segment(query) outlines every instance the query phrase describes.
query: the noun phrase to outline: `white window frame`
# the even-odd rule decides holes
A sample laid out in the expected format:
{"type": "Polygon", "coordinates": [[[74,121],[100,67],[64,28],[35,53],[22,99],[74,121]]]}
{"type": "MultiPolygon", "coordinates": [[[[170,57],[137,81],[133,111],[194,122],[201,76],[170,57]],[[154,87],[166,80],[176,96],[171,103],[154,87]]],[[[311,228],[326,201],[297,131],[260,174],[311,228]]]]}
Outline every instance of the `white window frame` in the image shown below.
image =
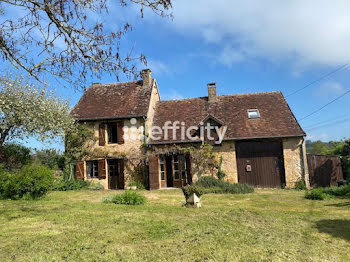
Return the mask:
{"type": "Polygon", "coordinates": [[[248,119],[259,119],[260,117],[260,113],[258,109],[248,109],[248,111],[247,109],[248,119]],[[248,114],[251,113],[257,113],[257,116],[252,117],[248,114]]]}

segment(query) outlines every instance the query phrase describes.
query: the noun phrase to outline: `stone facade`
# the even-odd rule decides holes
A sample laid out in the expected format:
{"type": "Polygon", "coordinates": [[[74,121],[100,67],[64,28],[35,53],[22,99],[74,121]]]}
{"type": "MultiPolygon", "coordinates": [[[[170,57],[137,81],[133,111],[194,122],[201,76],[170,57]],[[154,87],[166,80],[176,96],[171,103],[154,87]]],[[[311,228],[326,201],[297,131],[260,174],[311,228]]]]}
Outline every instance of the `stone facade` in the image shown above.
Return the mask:
{"type": "Polygon", "coordinates": [[[306,184],[309,188],[309,176],[308,171],[306,154],[305,143],[304,139],[301,137],[294,137],[292,138],[287,138],[283,139],[283,147],[284,163],[286,184],[286,188],[293,188],[296,182],[304,178],[306,184]]]}
{"type": "Polygon", "coordinates": [[[124,180],[126,188],[132,180],[143,180],[142,174],[140,175],[136,169],[136,165],[139,169],[140,161],[145,160],[145,147],[147,136],[147,130],[149,130],[151,126],[156,102],[159,101],[159,94],[155,79],[152,81],[153,87],[147,116],[147,118],[137,118],[135,123],[133,118],[123,120],[124,139],[124,143],[120,144],[115,143],[113,144],[109,144],[107,139],[108,139],[107,129],[105,129],[104,137],[106,138],[106,142],[104,146],[99,146],[99,127],[102,121],[86,122],[86,126],[92,130],[93,138],[85,143],[84,147],[88,153],[82,160],[84,161],[84,178],[89,181],[99,183],[106,189],[108,189],[109,181],[109,176],[106,175],[106,179],[88,178],[86,170],[86,161],[91,160],[96,160],[105,159],[106,174],[110,173],[109,172],[107,163],[107,159],[124,159],[124,180]]]}

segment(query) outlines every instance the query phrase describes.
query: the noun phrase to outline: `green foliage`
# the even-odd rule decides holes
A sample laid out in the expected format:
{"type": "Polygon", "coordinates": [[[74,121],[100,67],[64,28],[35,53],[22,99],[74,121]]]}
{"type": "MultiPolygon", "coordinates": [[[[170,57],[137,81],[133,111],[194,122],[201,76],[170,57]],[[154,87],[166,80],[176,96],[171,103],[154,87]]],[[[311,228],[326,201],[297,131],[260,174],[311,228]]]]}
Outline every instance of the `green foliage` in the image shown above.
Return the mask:
{"type": "Polygon", "coordinates": [[[102,190],[104,189],[103,185],[102,185],[99,183],[90,183],[90,185],[86,188],[89,190],[102,190]]]}
{"type": "Polygon", "coordinates": [[[110,203],[128,205],[144,205],[147,201],[146,197],[135,191],[132,191],[128,190],[123,193],[108,197],[103,199],[102,202],[105,203],[110,203]]]}
{"type": "Polygon", "coordinates": [[[0,182],[0,190],[1,198],[10,199],[36,199],[41,197],[45,195],[52,187],[54,180],[54,171],[44,166],[30,165],[25,167],[21,170],[17,172],[12,173],[6,172],[2,172],[0,182]]]}
{"type": "Polygon", "coordinates": [[[304,180],[302,179],[301,179],[297,181],[295,185],[295,189],[298,190],[306,190],[307,188],[306,189],[306,184],[304,180]]]}
{"type": "Polygon", "coordinates": [[[44,149],[42,150],[36,150],[35,155],[35,162],[39,164],[45,165],[52,169],[56,169],[58,168],[62,170],[64,169],[64,165],[65,161],[63,154],[61,154],[58,150],[52,149],[44,149]]]}
{"type": "Polygon", "coordinates": [[[306,192],[305,194],[305,198],[307,199],[314,200],[323,200],[327,198],[327,195],[324,193],[322,188],[317,188],[306,192]]]}
{"type": "Polygon", "coordinates": [[[70,180],[60,177],[55,180],[53,185],[52,190],[57,191],[61,191],[78,190],[85,189],[92,185],[89,183],[91,182],[80,180],[74,179],[70,179],[70,180]]]}
{"type": "Polygon", "coordinates": [[[1,147],[0,148],[0,160],[6,169],[11,170],[18,170],[20,169],[31,162],[31,154],[30,149],[24,146],[18,144],[10,143],[11,144],[6,144],[1,147]]]}
{"type": "Polygon", "coordinates": [[[203,194],[203,189],[197,186],[192,185],[189,185],[182,187],[182,190],[186,200],[187,199],[191,196],[191,195],[195,193],[198,197],[201,197],[203,194]]]}
{"type": "Polygon", "coordinates": [[[337,187],[317,188],[313,189],[307,192],[306,193],[305,197],[308,199],[317,200],[321,200],[332,197],[337,197],[350,196],[350,185],[347,185],[343,186],[337,187]]]}
{"type": "Polygon", "coordinates": [[[40,140],[53,139],[59,136],[63,136],[65,132],[73,128],[74,121],[70,115],[70,107],[68,101],[63,101],[45,87],[40,88],[25,81],[21,77],[13,79],[9,77],[4,78],[0,77],[0,111],[1,115],[0,128],[0,146],[2,146],[6,141],[17,138],[21,139],[30,136],[34,136],[40,140]]]}
{"type": "Polygon", "coordinates": [[[324,193],[328,195],[335,196],[345,196],[350,195],[350,185],[344,185],[346,186],[334,187],[322,188],[324,193]]]}
{"type": "Polygon", "coordinates": [[[193,185],[195,185],[204,189],[204,193],[222,193],[237,194],[241,194],[250,193],[254,192],[254,188],[246,184],[232,184],[226,181],[223,181],[210,176],[203,176],[199,178],[199,180],[193,185]]]}
{"type": "Polygon", "coordinates": [[[219,162],[219,166],[217,174],[217,176],[219,180],[223,180],[226,176],[225,172],[222,171],[222,168],[223,158],[221,155],[219,162]]]}

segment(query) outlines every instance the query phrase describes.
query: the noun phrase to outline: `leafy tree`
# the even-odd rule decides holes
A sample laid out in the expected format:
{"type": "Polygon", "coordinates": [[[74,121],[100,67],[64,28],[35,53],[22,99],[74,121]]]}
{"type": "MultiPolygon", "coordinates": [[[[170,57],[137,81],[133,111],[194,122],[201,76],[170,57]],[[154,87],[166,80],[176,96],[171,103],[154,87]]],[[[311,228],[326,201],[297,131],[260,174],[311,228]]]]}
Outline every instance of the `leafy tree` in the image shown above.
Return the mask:
{"type": "Polygon", "coordinates": [[[6,169],[11,170],[18,170],[22,168],[25,165],[29,164],[31,161],[31,153],[30,149],[24,146],[17,144],[11,143],[9,144],[5,144],[0,150],[0,161],[6,169]]]}
{"type": "Polygon", "coordinates": [[[122,53],[120,48],[124,34],[133,28],[127,21],[112,31],[106,29],[103,22],[94,20],[96,16],[103,18],[109,15],[109,10],[112,3],[125,7],[130,5],[139,7],[141,17],[143,17],[144,9],[149,9],[161,16],[172,15],[168,12],[171,7],[171,0],[122,0],[116,1],[96,0],[0,0],[0,57],[9,62],[15,67],[23,69],[31,76],[39,80],[42,73],[48,73],[78,87],[84,87],[87,76],[95,76],[99,78],[106,73],[118,77],[119,73],[124,73],[136,76],[135,59],[147,63],[144,54],[133,58],[132,49],[122,53]],[[9,17],[8,12],[16,12],[17,17],[9,17]]]}
{"type": "Polygon", "coordinates": [[[22,139],[30,136],[34,136],[41,140],[56,138],[58,136],[63,136],[65,132],[74,128],[74,120],[69,116],[70,110],[67,100],[66,102],[56,97],[44,87],[39,90],[33,86],[27,83],[21,78],[17,78],[13,80],[9,78],[0,78],[0,150],[4,145],[4,143],[13,139],[22,139]]]}
{"type": "Polygon", "coordinates": [[[47,166],[51,169],[55,169],[59,168],[60,169],[64,169],[65,161],[63,154],[58,151],[59,150],[53,149],[44,149],[40,150],[36,150],[35,153],[35,161],[39,164],[47,166]]]}

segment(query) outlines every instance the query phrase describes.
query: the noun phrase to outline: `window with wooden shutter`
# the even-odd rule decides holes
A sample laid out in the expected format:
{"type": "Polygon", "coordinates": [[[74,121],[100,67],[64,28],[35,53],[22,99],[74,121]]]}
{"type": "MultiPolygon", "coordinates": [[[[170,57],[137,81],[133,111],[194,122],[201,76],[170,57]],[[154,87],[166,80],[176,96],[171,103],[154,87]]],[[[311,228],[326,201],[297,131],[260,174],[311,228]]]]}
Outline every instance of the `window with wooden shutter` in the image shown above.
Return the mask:
{"type": "Polygon", "coordinates": [[[150,189],[159,189],[160,187],[159,170],[158,156],[153,156],[149,158],[149,173],[150,189]]]}
{"type": "Polygon", "coordinates": [[[117,143],[119,144],[123,144],[124,142],[124,132],[123,127],[124,129],[124,123],[123,121],[119,121],[117,124],[117,143]]]}
{"type": "Polygon", "coordinates": [[[99,144],[100,146],[104,146],[106,142],[105,141],[105,124],[103,123],[102,122],[99,126],[99,144]]]}
{"type": "Polygon", "coordinates": [[[84,162],[82,161],[77,161],[76,164],[76,178],[80,180],[84,180],[84,162]]]}
{"type": "Polygon", "coordinates": [[[103,159],[99,160],[98,161],[98,175],[99,179],[106,179],[106,169],[105,160],[103,159]]]}

